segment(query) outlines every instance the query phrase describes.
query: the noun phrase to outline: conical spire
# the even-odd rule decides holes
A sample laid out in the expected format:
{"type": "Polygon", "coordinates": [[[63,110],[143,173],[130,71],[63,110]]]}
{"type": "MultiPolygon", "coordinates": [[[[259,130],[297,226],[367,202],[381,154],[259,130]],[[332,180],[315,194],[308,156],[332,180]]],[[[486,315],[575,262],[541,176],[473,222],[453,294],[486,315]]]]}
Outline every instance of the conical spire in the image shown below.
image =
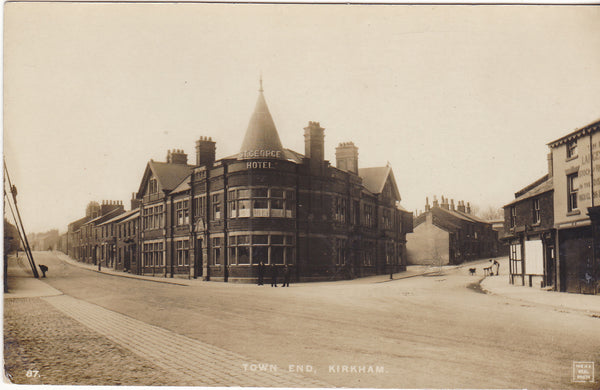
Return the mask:
{"type": "Polygon", "coordinates": [[[283,148],[275,125],[270,113],[263,94],[262,81],[261,75],[259,94],[254,111],[250,120],[240,151],[239,158],[243,159],[252,158],[284,158],[283,148]]]}

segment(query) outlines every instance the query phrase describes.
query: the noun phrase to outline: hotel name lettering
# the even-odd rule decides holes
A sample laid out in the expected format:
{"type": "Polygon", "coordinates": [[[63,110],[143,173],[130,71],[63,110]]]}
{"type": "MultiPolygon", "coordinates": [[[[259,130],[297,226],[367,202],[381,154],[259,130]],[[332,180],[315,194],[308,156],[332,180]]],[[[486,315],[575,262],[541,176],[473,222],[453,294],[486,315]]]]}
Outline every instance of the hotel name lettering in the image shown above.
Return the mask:
{"type": "MultiPolygon", "coordinates": [[[[238,160],[263,158],[268,159],[281,159],[282,151],[270,150],[249,150],[249,151],[241,151],[238,157],[238,160]]],[[[246,169],[265,169],[274,168],[274,165],[272,161],[246,161],[246,169]]]]}

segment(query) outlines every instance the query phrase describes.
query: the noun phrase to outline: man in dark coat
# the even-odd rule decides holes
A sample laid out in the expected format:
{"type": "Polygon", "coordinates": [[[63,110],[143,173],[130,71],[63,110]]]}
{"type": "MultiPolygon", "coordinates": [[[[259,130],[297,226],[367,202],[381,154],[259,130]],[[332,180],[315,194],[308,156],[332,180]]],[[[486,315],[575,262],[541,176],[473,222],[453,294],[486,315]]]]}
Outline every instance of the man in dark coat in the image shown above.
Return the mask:
{"type": "Polygon", "coordinates": [[[273,264],[272,263],[270,267],[271,275],[271,287],[277,287],[277,281],[278,271],[277,267],[273,264]]]}
{"type": "Polygon", "coordinates": [[[264,280],[265,266],[263,262],[261,261],[258,266],[258,285],[261,286],[264,284],[264,280]]]}
{"type": "Polygon", "coordinates": [[[286,264],[284,268],[284,274],[283,287],[289,287],[290,275],[291,274],[289,266],[286,264]]]}
{"type": "Polygon", "coordinates": [[[46,276],[46,272],[48,271],[48,267],[45,265],[40,264],[39,267],[43,275],[42,277],[45,278],[46,276]]]}

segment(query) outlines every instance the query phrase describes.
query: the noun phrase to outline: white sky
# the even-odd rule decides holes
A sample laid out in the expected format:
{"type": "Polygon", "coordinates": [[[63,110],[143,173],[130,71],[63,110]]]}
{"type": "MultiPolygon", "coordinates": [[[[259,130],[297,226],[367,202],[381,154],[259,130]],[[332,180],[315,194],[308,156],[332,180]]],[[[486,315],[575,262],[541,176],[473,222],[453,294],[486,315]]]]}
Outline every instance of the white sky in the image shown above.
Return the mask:
{"type": "Polygon", "coordinates": [[[423,209],[425,196],[442,195],[481,206],[501,207],[513,198],[513,193],[546,173],[547,142],[600,118],[600,6],[406,6],[171,4],[6,3],[5,7],[4,86],[5,154],[12,178],[19,190],[18,201],[28,233],[56,228],[64,231],[68,223],[83,216],[89,200],[120,199],[128,206],[131,193],[137,191],[147,160],[164,161],[168,148],[182,148],[195,161],[194,141],[203,134],[217,141],[217,159],[238,152],[257,97],[259,73],[263,72],[265,96],[285,147],[304,153],[303,129],[309,121],[319,121],[326,130],[325,156],[333,162],[336,144],[352,140],[359,148],[359,167],[392,165],[405,209],[423,209]]]}

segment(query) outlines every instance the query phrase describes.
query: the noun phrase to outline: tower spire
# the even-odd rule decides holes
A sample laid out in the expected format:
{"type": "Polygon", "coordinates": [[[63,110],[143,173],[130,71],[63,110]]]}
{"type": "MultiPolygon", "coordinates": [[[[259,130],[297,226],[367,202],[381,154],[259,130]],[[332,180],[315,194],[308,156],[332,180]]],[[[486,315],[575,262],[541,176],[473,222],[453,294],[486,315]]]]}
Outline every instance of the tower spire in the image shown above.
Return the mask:
{"type": "Polygon", "coordinates": [[[263,87],[262,72],[260,73],[259,86],[260,86],[259,91],[260,93],[264,92],[263,87]]]}

